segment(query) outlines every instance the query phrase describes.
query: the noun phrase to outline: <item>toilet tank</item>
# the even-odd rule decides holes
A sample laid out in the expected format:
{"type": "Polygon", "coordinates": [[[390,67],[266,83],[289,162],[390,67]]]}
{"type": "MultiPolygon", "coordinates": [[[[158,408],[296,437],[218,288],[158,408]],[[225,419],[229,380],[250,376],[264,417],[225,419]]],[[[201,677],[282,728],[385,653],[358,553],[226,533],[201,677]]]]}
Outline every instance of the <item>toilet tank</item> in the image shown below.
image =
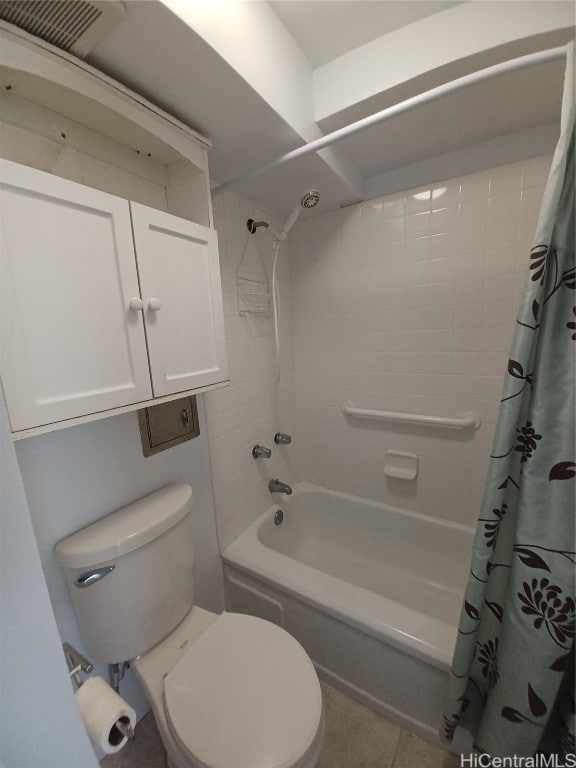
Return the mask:
{"type": "Polygon", "coordinates": [[[186,484],[172,484],[109,515],[59,542],[55,547],[55,558],[64,571],[80,630],[87,649],[93,659],[108,664],[130,660],[144,653],[170,633],[188,613],[194,601],[192,533],[191,526],[192,488],[186,484]]]}

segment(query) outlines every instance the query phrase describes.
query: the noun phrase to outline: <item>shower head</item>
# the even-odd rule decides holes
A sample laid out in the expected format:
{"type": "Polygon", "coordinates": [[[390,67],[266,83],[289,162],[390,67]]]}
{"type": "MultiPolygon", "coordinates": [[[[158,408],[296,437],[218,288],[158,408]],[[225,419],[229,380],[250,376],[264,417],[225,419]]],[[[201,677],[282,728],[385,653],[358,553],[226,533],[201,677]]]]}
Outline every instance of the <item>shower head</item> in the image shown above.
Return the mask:
{"type": "Polygon", "coordinates": [[[286,220],[280,231],[279,239],[283,241],[286,240],[288,232],[293,225],[300,214],[302,209],[310,209],[316,206],[320,199],[320,193],[316,190],[310,190],[305,193],[301,199],[300,204],[296,206],[286,220]]]}
{"type": "Polygon", "coordinates": [[[310,209],[314,207],[319,203],[320,199],[320,194],[318,190],[311,190],[306,192],[303,196],[301,200],[301,206],[305,209],[310,209]]]}

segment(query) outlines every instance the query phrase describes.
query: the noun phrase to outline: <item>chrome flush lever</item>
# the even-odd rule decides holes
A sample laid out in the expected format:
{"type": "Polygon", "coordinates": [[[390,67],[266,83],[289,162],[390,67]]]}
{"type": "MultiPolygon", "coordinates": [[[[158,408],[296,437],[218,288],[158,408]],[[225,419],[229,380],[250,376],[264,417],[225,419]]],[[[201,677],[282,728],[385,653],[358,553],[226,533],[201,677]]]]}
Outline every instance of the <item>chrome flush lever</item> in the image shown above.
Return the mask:
{"type": "Polygon", "coordinates": [[[105,566],[85,573],[79,576],[74,582],[75,586],[81,588],[85,588],[90,586],[106,576],[114,570],[115,566],[105,566]]]}

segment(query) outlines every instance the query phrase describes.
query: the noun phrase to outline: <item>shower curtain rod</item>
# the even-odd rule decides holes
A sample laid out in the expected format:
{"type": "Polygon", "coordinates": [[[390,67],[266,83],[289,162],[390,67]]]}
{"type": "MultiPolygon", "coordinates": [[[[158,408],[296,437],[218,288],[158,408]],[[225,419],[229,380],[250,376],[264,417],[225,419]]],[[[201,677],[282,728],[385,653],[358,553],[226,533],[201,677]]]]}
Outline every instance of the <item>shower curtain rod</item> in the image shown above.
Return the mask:
{"type": "Polygon", "coordinates": [[[268,171],[275,169],[309,153],[319,151],[338,141],[394,116],[420,106],[473,84],[481,82],[533,65],[545,63],[559,59],[566,55],[566,46],[556,48],[525,55],[505,62],[500,63],[467,75],[400,102],[325,135],[291,151],[272,161],[236,177],[212,189],[212,195],[218,195],[242,182],[247,181],[268,171]]]}

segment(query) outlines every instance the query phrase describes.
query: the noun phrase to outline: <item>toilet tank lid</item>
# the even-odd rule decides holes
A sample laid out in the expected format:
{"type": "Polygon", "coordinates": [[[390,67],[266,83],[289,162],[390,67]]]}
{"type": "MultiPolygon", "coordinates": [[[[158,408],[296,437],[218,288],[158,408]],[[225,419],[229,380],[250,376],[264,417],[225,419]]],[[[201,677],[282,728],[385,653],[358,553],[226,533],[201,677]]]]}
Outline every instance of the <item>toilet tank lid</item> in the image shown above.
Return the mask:
{"type": "Polygon", "coordinates": [[[191,509],[192,503],[192,488],[187,484],[172,484],[112,513],[57,543],[54,550],[55,557],[60,566],[67,568],[84,568],[115,559],[132,551],[146,544],[171,528],[184,518],[191,509]]]}

